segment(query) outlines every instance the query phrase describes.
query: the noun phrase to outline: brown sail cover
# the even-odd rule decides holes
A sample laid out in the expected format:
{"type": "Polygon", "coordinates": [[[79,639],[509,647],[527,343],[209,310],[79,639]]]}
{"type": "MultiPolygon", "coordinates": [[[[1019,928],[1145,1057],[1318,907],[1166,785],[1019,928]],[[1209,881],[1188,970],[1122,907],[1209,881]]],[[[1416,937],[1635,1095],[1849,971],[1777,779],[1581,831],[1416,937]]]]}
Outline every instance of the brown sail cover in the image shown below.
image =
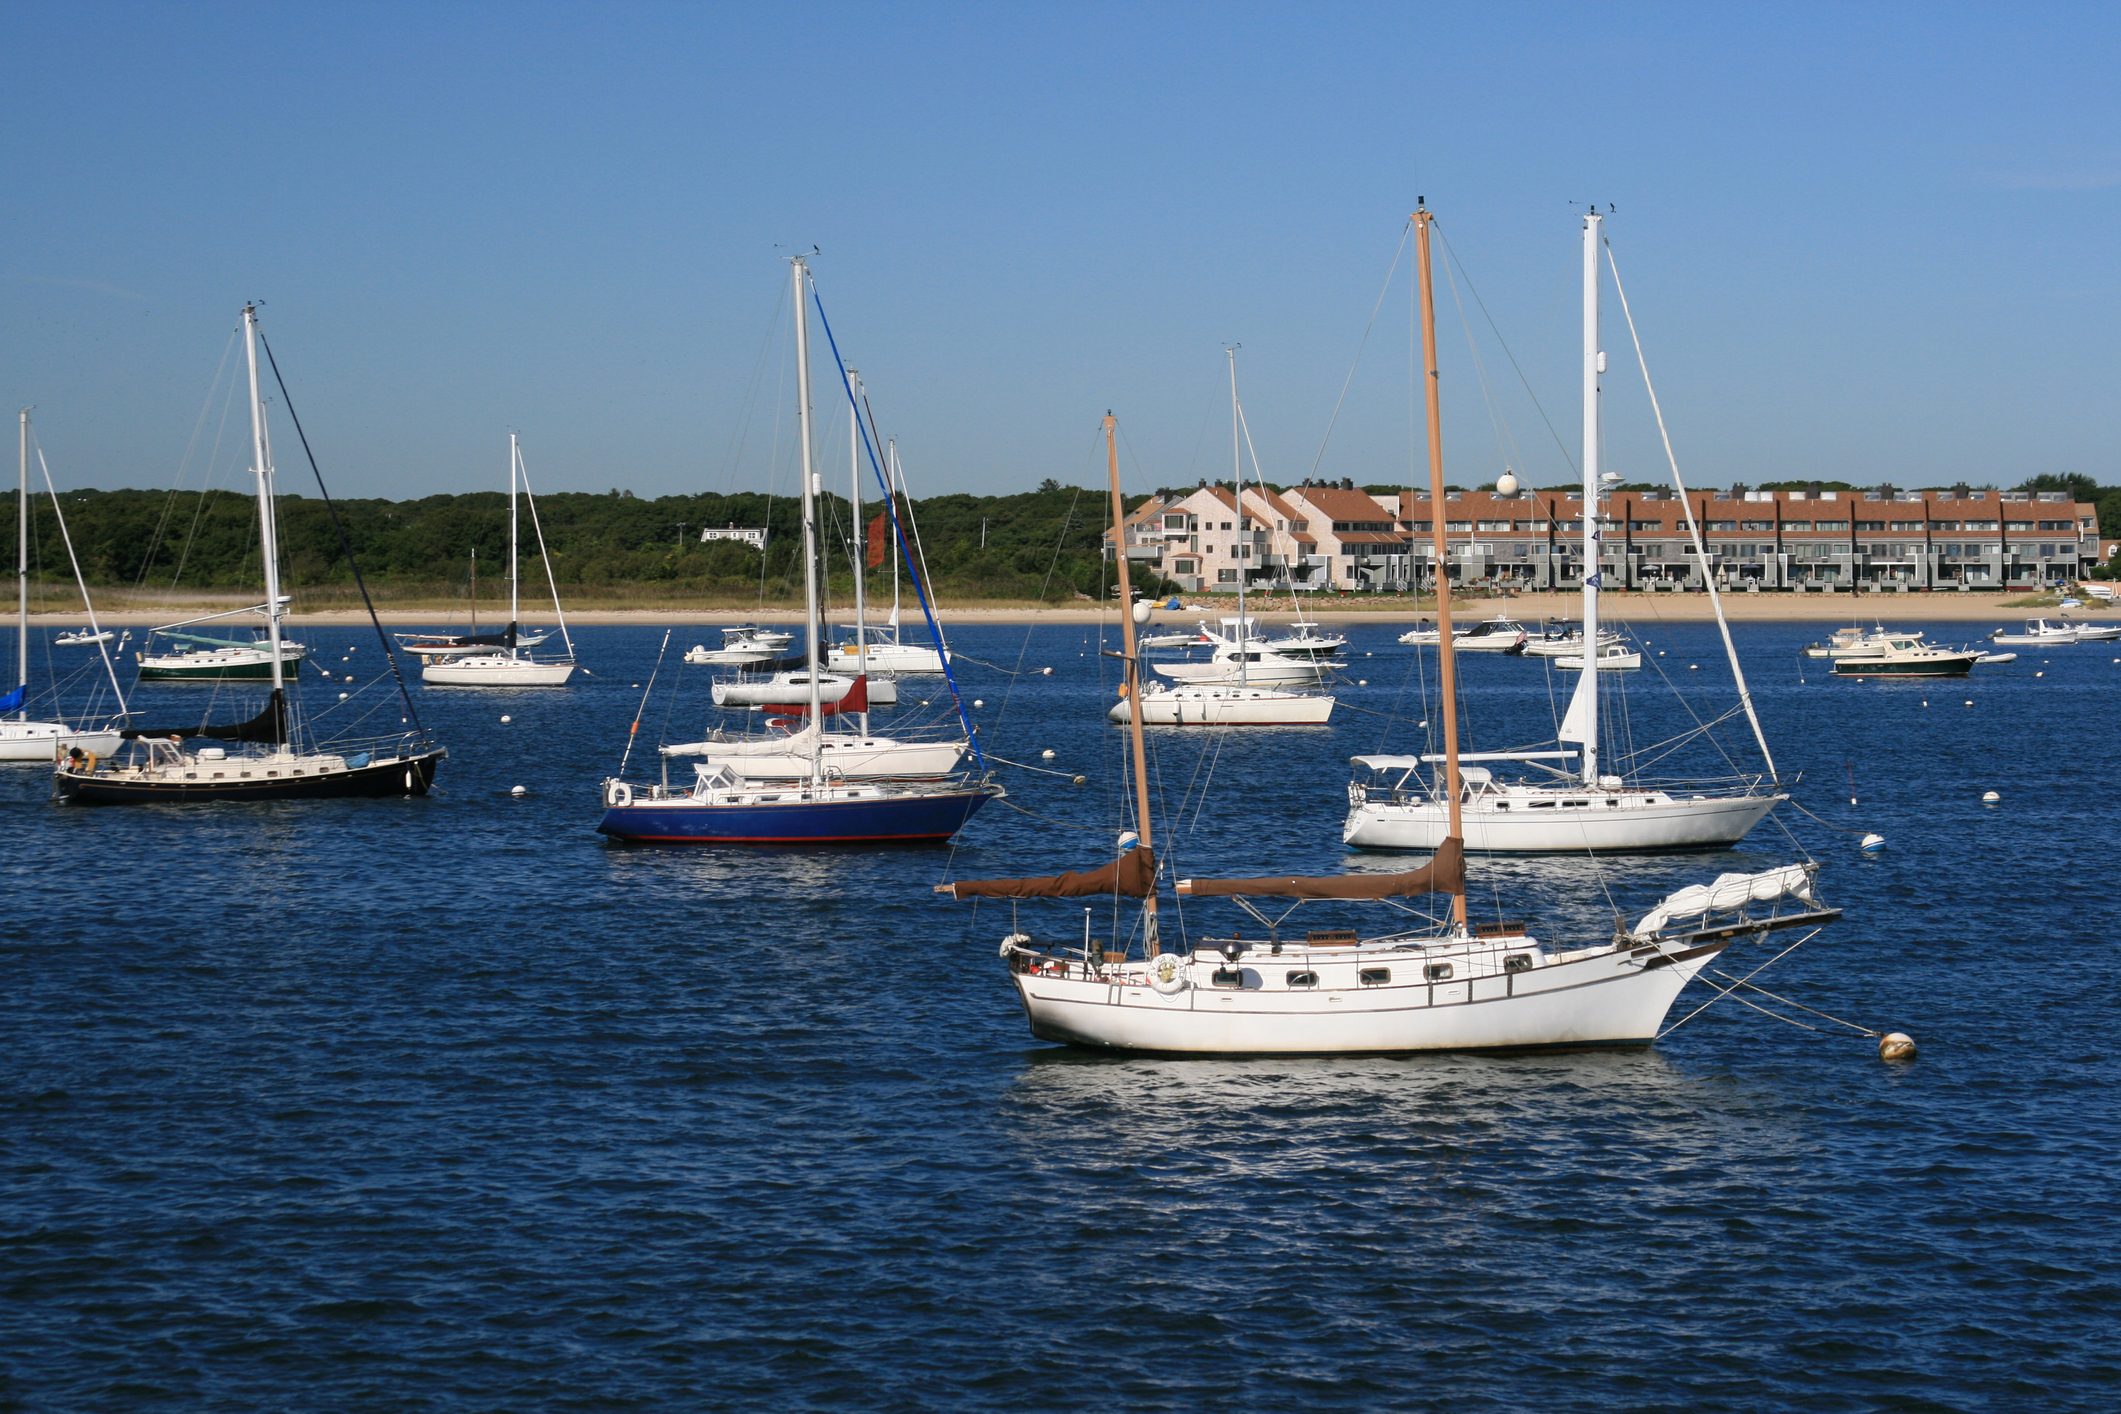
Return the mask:
{"type": "Polygon", "coordinates": [[[1464,877],[1462,840],[1448,836],[1429,863],[1418,869],[1391,874],[1318,877],[1287,876],[1233,879],[1196,879],[1179,881],[1178,893],[1194,896],[1266,896],[1308,899],[1371,900],[1462,891],[1464,877]]]}
{"type": "Polygon", "coordinates": [[[981,880],[961,880],[938,886],[938,891],[949,892],[956,898],[978,897],[1027,898],[1082,897],[1117,893],[1134,897],[1146,897],[1152,890],[1155,870],[1153,853],[1147,846],[1136,846],[1110,864],[1092,871],[1066,872],[1055,876],[981,880]]]}

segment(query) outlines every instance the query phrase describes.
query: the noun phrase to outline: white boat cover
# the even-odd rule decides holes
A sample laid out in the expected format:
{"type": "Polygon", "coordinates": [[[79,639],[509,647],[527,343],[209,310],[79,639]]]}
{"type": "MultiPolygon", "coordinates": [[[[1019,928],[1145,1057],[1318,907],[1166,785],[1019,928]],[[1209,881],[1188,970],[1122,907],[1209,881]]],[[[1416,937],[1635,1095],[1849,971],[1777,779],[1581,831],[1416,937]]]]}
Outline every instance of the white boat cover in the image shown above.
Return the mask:
{"type": "Polygon", "coordinates": [[[1694,917],[1714,911],[1737,909],[1750,902],[1769,902],[1786,896],[1811,901],[1811,876],[1804,865],[1790,865],[1754,874],[1725,873],[1707,885],[1693,885],[1674,892],[1642,918],[1632,930],[1634,937],[1647,937],[1662,931],[1674,919],[1694,917]]]}
{"type": "Polygon", "coordinates": [[[800,754],[808,754],[822,733],[817,725],[811,724],[785,735],[724,740],[710,740],[666,745],[659,749],[663,756],[682,756],[697,755],[724,758],[800,754]]]}

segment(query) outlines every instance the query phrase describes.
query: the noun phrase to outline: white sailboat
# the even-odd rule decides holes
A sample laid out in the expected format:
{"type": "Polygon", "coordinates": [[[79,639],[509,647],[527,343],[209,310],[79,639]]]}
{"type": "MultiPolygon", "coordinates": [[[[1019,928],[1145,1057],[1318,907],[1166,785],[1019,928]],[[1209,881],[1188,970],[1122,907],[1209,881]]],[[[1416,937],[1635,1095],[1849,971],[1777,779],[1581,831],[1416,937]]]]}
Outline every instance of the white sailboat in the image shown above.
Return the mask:
{"type": "MultiPolygon", "coordinates": [[[[689,788],[663,783],[637,785],[624,779],[625,762],[603,785],[604,815],[598,830],[618,840],[645,843],[734,844],[858,844],[939,841],[952,836],[978,809],[1004,792],[983,774],[941,779],[858,779],[843,774],[843,759],[827,756],[821,724],[828,706],[821,657],[818,539],[816,519],[817,477],[813,468],[807,314],[808,264],[800,256],[791,261],[801,479],[801,504],[807,633],[803,677],[805,728],[790,738],[802,762],[796,778],[746,777],[727,759],[700,765],[689,788]]],[[[858,675],[848,680],[848,694],[861,692],[865,681],[858,675]]]]}
{"type": "Polygon", "coordinates": [[[422,681],[430,685],[509,688],[566,686],[577,666],[542,534],[523,465],[518,435],[510,432],[509,576],[510,592],[509,620],[500,645],[489,650],[427,657],[422,666],[422,681]],[[519,500],[529,498],[534,527],[566,653],[563,659],[540,661],[532,656],[519,632],[520,607],[519,500]]]}
{"type": "MultiPolygon", "coordinates": [[[[957,772],[970,743],[967,738],[913,739],[872,735],[867,712],[875,683],[869,679],[868,641],[860,632],[866,625],[866,596],[859,550],[855,557],[855,637],[852,685],[862,684],[861,701],[851,706],[843,695],[840,716],[853,712],[858,728],[852,733],[829,729],[821,721],[811,720],[798,730],[783,735],[720,737],[660,747],[663,757],[703,757],[701,771],[724,770],[743,781],[791,781],[807,779],[821,762],[829,775],[847,779],[934,779],[957,772]]],[[[846,370],[853,413],[850,422],[850,465],[852,520],[861,525],[860,376],[851,368],[846,370]]]]}
{"type": "MultiPolygon", "coordinates": [[[[942,648],[906,642],[902,638],[900,589],[902,560],[897,535],[889,536],[893,591],[891,612],[883,624],[870,624],[862,607],[864,567],[859,554],[855,568],[857,614],[850,638],[833,646],[827,664],[835,670],[860,672],[885,680],[907,676],[940,675],[946,672],[942,648]]],[[[895,438],[888,449],[887,489],[894,498],[899,495],[899,469],[895,438]]],[[[861,525],[860,469],[858,461],[855,470],[856,487],[852,504],[854,524],[861,525]]]]}
{"type": "MultiPolygon", "coordinates": [[[[1294,684],[1315,684],[1330,667],[1324,656],[1288,656],[1266,650],[1241,638],[1217,640],[1214,655],[1205,663],[1152,663],[1153,671],[1176,682],[1177,686],[1152,688],[1136,681],[1130,694],[1147,724],[1207,727],[1321,725],[1328,722],[1336,699],[1329,694],[1294,690],[1294,684]]],[[[1242,416],[1237,387],[1235,346],[1227,347],[1233,430],[1233,493],[1241,532],[1244,525],[1242,459],[1242,416]]],[[[1248,625],[1244,566],[1240,563],[1237,579],[1237,626],[1248,625]]],[[[1123,699],[1107,711],[1109,721],[1129,721],[1131,702],[1123,699]]],[[[1119,562],[1124,601],[1127,573],[1123,557],[1119,562]]],[[[1115,546],[1124,546],[1124,534],[1115,529],[1115,546]]],[[[1215,637],[1203,624],[1203,636],[1215,637]]]]}
{"type": "MultiPolygon", "coordinates": [[[[27,709],[30,675],[29,634],[29,410],[21,411],[18,500],[17,575],[18,584],[17,683],[13,690],[0,696],[0,711],[15,714],[0,720],[0,762],[31,762],[49,765],[72,749],[103,756],[117,749],[123,740],[117,727],[87,728],[60,721],[31,720],[27,709]]],[[[59,636],[59,642],[107,644],[113,636],[99,627],[76,565],[76,576],[91,623],[79,634],[59,636]]],[[[117,702],[121,723],[124,715],[124,700],[108,650],[99,647],[117,702]]],[[[53,507],[60,513],[60,531],[65,532],[63,513],[54,494],[53,507]]]]}
{"type": "MultiPolygon", "coordinates": [[[[1651,1045],[1681,990],[1724,950],[1777,929],[1821,925],[1839,915],[1815,902],[1811,866],[1791,866],[1681,890],[1618,931],[1604,911],[1585,922],[1589,940],[1580,946],[1551,946],[1513,922],[1469,926],[1462,842],[1455,827],[1427,866],[1399,874],[1178,880],[1178,895],[1233,898],[1265,932],[1167,941],[1161,926],[1141,715],[1129,718],[1136,831],[1120,836],[1121,855],[1102,868],[1042,877],[954,881],[935,888],[954,897],[1108,899],[1118,920],[1125,900],[1140,900],[1134,939],[1103,948],[1042,943],[1013,925],[999,948],[1034,1037],[1118,1051],[1186,1056],[1393,1053],[1651,1045]],[[1450,913],[1431,924],[1366,937],[1353,930],[1283,931],[1287,911],[1265,912],[1254,900],[1398,902],[1448,893],[1450,913]]],[[[1428,387],[1430,479],[1440,502],[1443,484],[1433,313],[1428,294],[1428,212],[1416,213],[1428,387]]],[[[1455,653],[1446,641],[1441,652],[1448,794],[1457,800],[1455,653]]],[[[1122,531],[1116,450],[1109,450],[1115,535],[1122,531]]],[[[1138,673],[1131,618],[1124,623],[1126,668],[1138,673]]],[[[1450,585],[1438,582],[1439,611],[1448,623],[1450,585]]],[[[1440,563],[1445,533],[1440,517],[1433,532],[1440,563]]]]}
{"type": "MultiPolygon", "coordinates": [[[[1574,660],[1581,674],[1560,727],[1556,750],[1486,753],[1465,759],[1516,766],[1536,778],[1497,779],[1484,765],[1446,793],[1434,756],[1357,756],[1342,839],[1353,848],[1434,851],[1464,821],[1464,843],[1475,852],[1611,852],[1722,847],[1734,844],[1786,797],[1774,789],[1773,763],[1752,706],[1689,506],[1687,514],[1742,701],[1768,769],[1768,777],[1705,786],[1649,783],[1602,771],[1599,681],[1603,669],[1630,666],[1627,656],[1608,660],[1607,650],[1574,660]]],[[[1600,471],[1600,378],[1605,364],[1599,338],[1599,258],[1602,217],[1593,211],[1583,226],[1583,540],[1582,635],[1587,642],[1600,642],[1601,496],[1615,477],[1600,471]]]]}

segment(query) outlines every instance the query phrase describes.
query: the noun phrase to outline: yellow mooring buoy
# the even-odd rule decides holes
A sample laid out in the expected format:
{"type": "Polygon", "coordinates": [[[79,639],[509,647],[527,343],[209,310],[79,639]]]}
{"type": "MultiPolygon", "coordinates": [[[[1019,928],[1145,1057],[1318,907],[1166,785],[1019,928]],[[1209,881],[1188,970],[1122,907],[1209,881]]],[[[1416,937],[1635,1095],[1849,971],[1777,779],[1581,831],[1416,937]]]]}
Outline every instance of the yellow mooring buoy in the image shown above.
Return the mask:
{"type": "Polygon", "coordinates": [[[1879,1052],[1881,1060],[1891,1062],[1912,1060],[1916,1054],[1916,1044],[1910,1036],[1901,1032],[1893,1032],[1882,1037],[1879,1044],[1879,1052]]]}

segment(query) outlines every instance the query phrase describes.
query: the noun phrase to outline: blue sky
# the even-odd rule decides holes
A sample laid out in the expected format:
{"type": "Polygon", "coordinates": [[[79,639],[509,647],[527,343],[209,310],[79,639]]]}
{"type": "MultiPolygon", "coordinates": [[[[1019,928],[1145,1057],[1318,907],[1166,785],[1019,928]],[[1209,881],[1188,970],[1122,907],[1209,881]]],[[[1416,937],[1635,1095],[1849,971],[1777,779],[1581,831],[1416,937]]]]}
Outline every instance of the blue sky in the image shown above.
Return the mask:
{"type": "MultiPolygon", "coordinates": [[[[1402,264],[1324,456],[1319,447],[1415,197],[1422,194],[1572,456],[1576,439],[1577,210],[1602,202],[1688,479],[1703,486],[1795,476],[1926,484],[2072,470],[2121,483],[2121,97],[2121,11],[2108,7],[1564,5],[816,5],[48,5],[12,8],[0,120],[0,390],[34,412],[54,473],[74,485],[233,484],[241,457],[186,458],[242,301],[254,297],[335,493],[402,496],[498,485],[514,427],[541,489],[735,491],[785,480],[785,254],[812,246],[825,304],[921,494],[1101,480],[1098,416],[1119,412],[1130,487],[1183,483],[1228,467],[1223,343],[1240,341],[1246,410],[1268,476],[1400,480],[1418,453],[1409,431],[1407,282],[1402,264]]],[[[1511,462],[1536,485],[1570,470],[1477,311],[1472,324],[1495,392],[1485,397],[1450,290],[1440,293],[1450,476],[1473,485],[1511,462]]],[[[1607,462],[1634,479],[1662,471],[1638,389],[1615,377],[1607,462]]],[[[283,484],[297,488],[298,453],[281,433],[283,484]]],[[[1622,367],[1626,332],[1612,320],[1605,341],[1622,367]]]]}

